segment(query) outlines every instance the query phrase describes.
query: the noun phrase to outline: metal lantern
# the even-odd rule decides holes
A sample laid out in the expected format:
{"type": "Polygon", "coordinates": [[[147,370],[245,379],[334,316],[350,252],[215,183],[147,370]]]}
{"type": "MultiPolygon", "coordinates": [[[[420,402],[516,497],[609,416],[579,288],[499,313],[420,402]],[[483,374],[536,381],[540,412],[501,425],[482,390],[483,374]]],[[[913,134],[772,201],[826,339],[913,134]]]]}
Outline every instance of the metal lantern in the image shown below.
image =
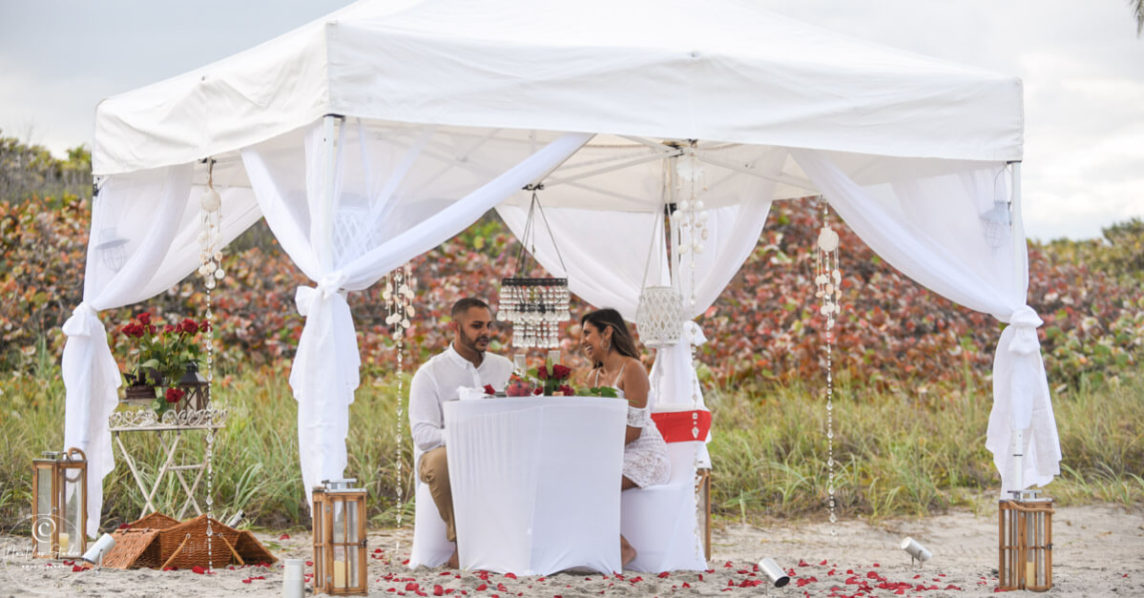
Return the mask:
{"type": "Polygon", "coordinates": [[[534,278],[510,277],[502,280],[499,296],[497,320],[512,322],[513,326],[513,346],[518,349],[539,348],[554,348],[560,346],[560,323],[570,319],[569,305],[570,299],[567,278],[534,278]]]}
{"type": "Polygon", "coordinates": [[[662,348],[676,344],[682,335],[683,321],[683,306],[682,297],[674,288],[667,286],[653,286],[644,288],[639,297],[636,318],[636,325],[640,340],[644,345],[654,348],[662,348]]]}
{"type": "Polygon", "coordinates": [[[32,505],[32,522],[33,556],[39,558],[78,558],[86,552],[87,502],[87,464],[85,455],[79,448],[72,448],[63,453],[44,452],[42,458],[33,460],[32,505]]]}
{"type": "Polygon", "coordinates": [[[177,387],[184,391],[185,395],[176,406],[176,411],[191,410],[203,410],[209,407],[209,386],[206,379],[198,372],[198,362],[191,361],[186,364],[186,370],[177,383],[177,387]]]}
{"type": "Polygon", "coordinates": [[[536,193],[541,185],[525,187],[533,192],[513,276],[502,278],[498,301],[497,320],[513,323],[512,345],[517,349],[539,348],[546,349],[560,347],[560,323],[571,319],[569,310],[570,296],[567,278],[535,278],[525,277],[525,250],[533,240],[533,219],[537,213],[546,227],[562,267],[567,271],[536,193]]]}
{"type": "Polygon", "coordinates": [[[367,595],[367,565],[365,507],[365,489],[350,487],[357,481],[353,478],[341,480],[324,480],[322,487],[315,488],[312,493],[313,504],[312,515],[313,522],[314,570],[314,594],[349,595],[367,595]]]}
{"type": "Polygon", "coordinates": [[[1052,498],[1038,496],[1039,490],[1010,491],[1015,496],[1010,500],[999,501],[999,589],[1003,591],[1022,589],[1036,591],[1048,591],[1052,586],[1052,498]]]}

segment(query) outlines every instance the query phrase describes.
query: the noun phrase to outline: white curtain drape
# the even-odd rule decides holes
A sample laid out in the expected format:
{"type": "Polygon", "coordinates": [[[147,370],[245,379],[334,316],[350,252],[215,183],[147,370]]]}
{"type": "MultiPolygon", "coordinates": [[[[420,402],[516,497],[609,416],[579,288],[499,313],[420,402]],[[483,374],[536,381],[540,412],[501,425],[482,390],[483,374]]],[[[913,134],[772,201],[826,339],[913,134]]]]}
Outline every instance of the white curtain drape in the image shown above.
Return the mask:
{"type": "Polygon", "coordinates": [[[520,140],[503,142],[430,127],[367,125],[355,120],[330,128],[320,122],[308,130],[243,150],[242,158],[256,196],[269,225],[287,254],[317,286],[298,288],[295,296],[298,310],[306,319],[289,381],[298,404],[298,430],[301,467],[307,495],[321,480],[342,478],[346,464],[346,434],[360,361],[351,313],[345,298],[347,292],[364,290],[392,270],[460,232],[496,204],[565,160],[590,138],[589,134],[552,135],[539,150],[520,140]],[[324,138],[335,130],[336,142],[324,138]]]}
{"type": "MultiPolygon", "coordinates": [[[[102,479],[115,468],[108,419],[118,402],[117,389],[122,383],[119,369],[107,341],[107,331],[97,312],[139,302],[168,289],[199,266],[199,200],[203,188],[191,188],[192,164],[108,177],[93,200],[92,227],[86,262],[83,300],[62,327],[67,339],[61,365],[66,391],[64,448],[78,447],[87,455],[88,535],[97,535],[103,501],[102,479]]],[[[224,218],[222,229],[223,241],[227,243],[259,217],[248,189],[221,189],[224,218]]]]}
{"type": "Polygon", "coordinates": [[[929,160],[903,158],[883,167],[898,174],[887,178],[856,169],[849,174],[842,169],[849,156],[806,150],[791,150],[798,163],[850,227],[887,262],[927,288],[966,307],[991,314],[1009,325],[1001,335],[994,362],[994,403],[985,442],[1002,477],[1002,497],[1006,492],[1049,483],[1059,472],[1060,446],[1036,329],[1042,322],[1026,303],[1028,279],[1024,232],[1019,221],[1011,224],[1008,207],[1010,188],[1004,163],[963,162],[946,168],[944,173],[927,172],[929,160]],[[1027,444],[1020,480],[1013,469],[1012,431],[1023,431],[1027,444]]]}

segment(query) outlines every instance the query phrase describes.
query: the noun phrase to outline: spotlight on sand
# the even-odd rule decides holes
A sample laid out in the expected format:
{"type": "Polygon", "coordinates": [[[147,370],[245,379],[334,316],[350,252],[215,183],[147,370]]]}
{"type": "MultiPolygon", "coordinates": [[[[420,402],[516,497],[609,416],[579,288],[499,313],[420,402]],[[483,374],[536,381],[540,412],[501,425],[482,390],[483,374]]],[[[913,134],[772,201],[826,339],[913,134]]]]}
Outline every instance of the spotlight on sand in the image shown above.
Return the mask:
{"type": "Polygon", "coordinates": [[[910,554],[912,565],[915,561],[919,564],[929,560],[932,556],[931,551],[910,537],[906,537],[901,541],[900,548],[910,554]]]}
{"type": "Polygon", "coordinates": [[[116,543],[114,537],[107,533],[104,533],[95,544],[90,547],[82,556],[82,560],[93,565],[97,565],[101,564],[103,558],[111,549],[116,543]]]}
{"type": "Polygon", "coordinates": [[[759,561],[758,566],[767,576],[771,581],[775,587],[782,587],[788,584],[790,579],[784,569],[780,567],[774,559],[768,557],[759,561]]]}

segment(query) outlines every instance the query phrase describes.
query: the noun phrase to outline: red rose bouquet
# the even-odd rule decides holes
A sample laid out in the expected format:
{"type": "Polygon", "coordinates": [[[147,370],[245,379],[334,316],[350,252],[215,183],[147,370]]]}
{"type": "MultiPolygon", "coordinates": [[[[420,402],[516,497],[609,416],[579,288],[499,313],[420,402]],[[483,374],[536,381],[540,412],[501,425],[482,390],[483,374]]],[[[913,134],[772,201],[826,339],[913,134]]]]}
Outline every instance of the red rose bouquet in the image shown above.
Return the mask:
{"type": "Polygon", "coordinates": [[[574,389],[566,382],[570,376],[572,371],[570,368],[561,364],[554,364],[550,365],[545,364],[536,369],[536,376],[540,382],[538,390],[545,395],[554,395],[561,394],[565,396],[571,396],[575,395],[574,389]]]}

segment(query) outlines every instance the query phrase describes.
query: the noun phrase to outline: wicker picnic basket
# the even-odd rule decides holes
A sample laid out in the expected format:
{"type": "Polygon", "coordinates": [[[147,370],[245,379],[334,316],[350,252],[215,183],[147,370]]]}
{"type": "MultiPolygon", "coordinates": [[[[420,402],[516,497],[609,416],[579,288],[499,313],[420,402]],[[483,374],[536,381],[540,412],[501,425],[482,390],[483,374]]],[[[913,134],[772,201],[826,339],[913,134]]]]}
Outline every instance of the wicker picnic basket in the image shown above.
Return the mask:
{"type": "Polygon", "coordinates": [[[278,560],[248,531],[239,531],[210,518],[212,534],[208,550],[207,515],[202,515],[181,523],[162,514],[153,513],[114,533],[116,544],[104,559],[104,566],[124,569],[136,567],[188,569],[198,567],[252,564],[272,564],[278,560]]]}

